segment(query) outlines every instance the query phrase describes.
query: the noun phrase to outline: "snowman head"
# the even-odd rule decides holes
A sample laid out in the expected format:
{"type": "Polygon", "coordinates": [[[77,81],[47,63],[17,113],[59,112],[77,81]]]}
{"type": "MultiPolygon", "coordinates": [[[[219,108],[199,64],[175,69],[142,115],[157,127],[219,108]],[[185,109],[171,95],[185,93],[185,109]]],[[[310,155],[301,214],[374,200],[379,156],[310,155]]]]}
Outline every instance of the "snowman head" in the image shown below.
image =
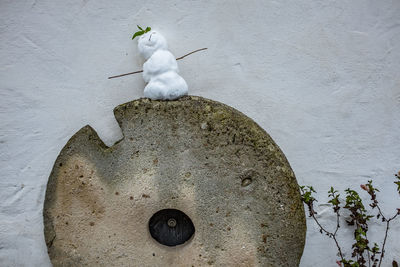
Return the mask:
{"type": "Polygon", "coordinates": [[[138,46],[140,54],[147,60],[156,50],[167,50],[167,44],[166,40],[159,32],[155,31],[150,31],[140,36],[138,40],[138,46]]]}

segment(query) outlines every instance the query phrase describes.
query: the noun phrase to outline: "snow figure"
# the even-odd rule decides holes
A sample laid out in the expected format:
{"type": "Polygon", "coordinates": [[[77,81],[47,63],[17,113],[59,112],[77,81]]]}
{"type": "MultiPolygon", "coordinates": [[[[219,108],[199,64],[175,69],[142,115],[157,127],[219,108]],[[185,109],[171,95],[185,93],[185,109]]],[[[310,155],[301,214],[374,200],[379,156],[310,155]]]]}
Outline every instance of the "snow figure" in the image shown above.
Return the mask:
{"type": "Polygon", "coordinates": [[[157,31],[152,30],[142,34],[138,40],[138,45],[139,51],[146,61],[143,66],[143,77],[147,84],[144,90],[144,96],[154,100],[173,100],[188,94],[188,86],[184,79],[178,75],[178,66],[175,58],[171,52],[166,49],[168,49],[166,39],[157,31]]]}

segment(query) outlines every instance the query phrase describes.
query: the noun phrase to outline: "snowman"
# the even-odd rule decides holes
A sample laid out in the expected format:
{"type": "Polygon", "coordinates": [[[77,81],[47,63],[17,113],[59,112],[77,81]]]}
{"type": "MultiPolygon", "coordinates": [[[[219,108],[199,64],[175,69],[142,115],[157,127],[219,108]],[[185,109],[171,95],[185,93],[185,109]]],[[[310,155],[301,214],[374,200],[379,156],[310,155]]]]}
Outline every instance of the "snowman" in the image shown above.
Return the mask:
{"type": "Polygon", "coordinates": [[[179,72],[176,60],[172,53],[168,49],[166,40],[158,31],[151,30],[139,36],[138,45],[139,51],[146,61],[143,66],[143,79],[147,84],[144,90],[144,96],[154,100],[174,100],[188,94],[188,87],[186,81],[177,73],[179,72]]]}

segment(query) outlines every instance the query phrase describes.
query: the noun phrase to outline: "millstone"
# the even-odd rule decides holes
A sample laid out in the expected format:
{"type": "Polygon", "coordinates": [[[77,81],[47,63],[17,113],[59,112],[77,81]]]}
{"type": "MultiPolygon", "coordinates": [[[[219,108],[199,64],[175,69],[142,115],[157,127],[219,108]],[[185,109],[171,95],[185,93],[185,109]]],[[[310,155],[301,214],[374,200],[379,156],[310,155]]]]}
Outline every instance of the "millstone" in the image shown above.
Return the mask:
{"type": "Polygon", "coordinates": [[[155,101],[140,99],[116,107],[114,113],[125,137],[111,147],[105,146],[91,126],[85,126],[70,139],[57,158],[48,182],[44,210],[44,232],[50,258],[54,266],[298,266],[304,246],[306,228],[304,211],[295,177],[284,155],[268,134],[249,118],[232,108],[214,101],[192,96],[173,101],[155,101]]]}

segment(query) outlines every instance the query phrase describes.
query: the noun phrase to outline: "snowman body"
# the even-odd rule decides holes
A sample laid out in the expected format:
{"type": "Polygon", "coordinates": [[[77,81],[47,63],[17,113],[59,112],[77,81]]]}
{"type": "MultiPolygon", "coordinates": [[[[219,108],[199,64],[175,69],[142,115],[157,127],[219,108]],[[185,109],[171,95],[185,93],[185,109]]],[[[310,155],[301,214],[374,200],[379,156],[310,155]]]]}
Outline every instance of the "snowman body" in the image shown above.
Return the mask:
{"type": "Polygon", "coordinates": [[[188,87],[184,79],[178,74],[179,70],[175,57],[168,50],[167,44],[165,39],[162,35],[155,31],[150,31],[139,38],[138,43],[139,51],[146,60],[143,66],[143,77],[147,84],[144,90],[144,96],[154,100],[173,100],[188,94],[188,87]]]}

